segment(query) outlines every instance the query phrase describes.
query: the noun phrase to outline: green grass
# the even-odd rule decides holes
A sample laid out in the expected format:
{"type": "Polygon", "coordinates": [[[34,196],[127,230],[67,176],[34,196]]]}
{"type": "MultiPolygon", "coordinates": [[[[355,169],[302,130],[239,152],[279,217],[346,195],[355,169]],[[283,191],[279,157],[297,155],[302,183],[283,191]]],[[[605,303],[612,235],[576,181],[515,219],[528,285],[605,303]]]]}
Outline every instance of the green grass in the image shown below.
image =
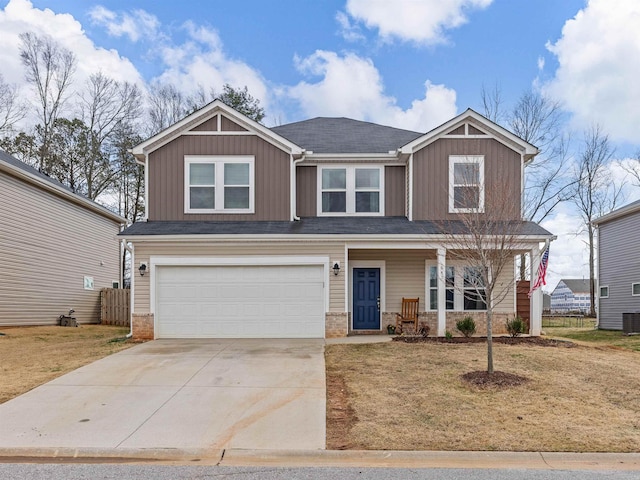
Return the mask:
{"type": "Polygon", "coordinates": [[[634,351],[640,351],[640,335],[626,335],[619,331],[598,330],[591,328],[545,328],[545,335],[552,337],[560,337],[598,345],[619,347],[634,351]]]}

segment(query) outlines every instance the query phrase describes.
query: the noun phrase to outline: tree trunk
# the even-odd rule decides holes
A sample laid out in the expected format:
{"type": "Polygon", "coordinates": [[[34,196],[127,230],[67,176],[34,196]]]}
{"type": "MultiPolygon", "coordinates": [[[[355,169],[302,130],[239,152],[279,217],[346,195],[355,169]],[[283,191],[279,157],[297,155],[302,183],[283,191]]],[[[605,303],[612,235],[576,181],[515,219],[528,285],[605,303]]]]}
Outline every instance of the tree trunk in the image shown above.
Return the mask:
{"type": "Polygon", "coordinates": [[[519,269],[520,273],[520,280],[526,280],[526,253],[525,255],[524,253],[520,255],[520,265],[519,269]]]}
{"type": "Polygon", "coordinates": [[[491,307],[489,307],[486,314],[487,318],[487,370],[488,374],[493,374],[494,372],[493,358],[492,339],[492,314],[491,307]]]}

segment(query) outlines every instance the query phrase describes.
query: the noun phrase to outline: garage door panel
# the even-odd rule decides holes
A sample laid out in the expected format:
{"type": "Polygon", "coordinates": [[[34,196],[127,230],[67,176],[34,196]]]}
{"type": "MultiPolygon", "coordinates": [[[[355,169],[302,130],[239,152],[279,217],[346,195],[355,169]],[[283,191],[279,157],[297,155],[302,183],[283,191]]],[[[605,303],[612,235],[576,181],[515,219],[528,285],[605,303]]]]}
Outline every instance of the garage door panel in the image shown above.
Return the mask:
{"type": "Polygon", "coordinates": [[[324,337],[324,314],[325,316],[323,270],[321,265],[296,266],[219,266],[157,267],[156,294],[156,325],[158,338],[189,338],[193,337],[234,338],[324,337]]]}

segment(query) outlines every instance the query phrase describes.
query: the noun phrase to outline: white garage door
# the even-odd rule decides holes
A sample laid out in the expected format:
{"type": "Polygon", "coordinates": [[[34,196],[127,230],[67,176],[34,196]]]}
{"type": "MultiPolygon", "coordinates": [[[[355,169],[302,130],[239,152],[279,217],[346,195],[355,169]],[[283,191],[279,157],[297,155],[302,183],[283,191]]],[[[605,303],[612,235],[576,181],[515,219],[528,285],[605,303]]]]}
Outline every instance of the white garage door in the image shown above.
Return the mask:
{"type": "Polygon", "coordinates": [[[324,275],[322,265],[282,266],[159,266],[156,270],[156,338],[324,338],[324,275]]]}

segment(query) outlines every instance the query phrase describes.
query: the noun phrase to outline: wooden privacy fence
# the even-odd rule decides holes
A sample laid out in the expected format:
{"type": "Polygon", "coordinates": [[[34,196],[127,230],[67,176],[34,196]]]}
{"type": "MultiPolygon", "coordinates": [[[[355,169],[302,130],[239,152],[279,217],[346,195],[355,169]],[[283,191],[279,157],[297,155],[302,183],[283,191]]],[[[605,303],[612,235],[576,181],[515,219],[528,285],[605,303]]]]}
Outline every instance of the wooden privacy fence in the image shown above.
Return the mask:
{"type": "Polygon", "coordinates": [[[130,289],[118,289],[106,288],[101,290],[101,324],[108,325],[125,326],[129,326],[130,314],[130,289]]]}

